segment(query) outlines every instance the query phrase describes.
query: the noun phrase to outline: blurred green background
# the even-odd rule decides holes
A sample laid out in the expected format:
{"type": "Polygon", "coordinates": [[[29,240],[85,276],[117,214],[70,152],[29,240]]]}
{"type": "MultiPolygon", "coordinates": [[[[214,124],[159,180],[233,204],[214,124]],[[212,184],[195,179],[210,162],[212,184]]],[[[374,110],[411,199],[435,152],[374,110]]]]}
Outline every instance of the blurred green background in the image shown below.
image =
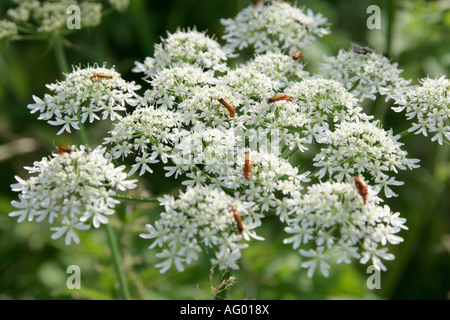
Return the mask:
{"type": "MultiPolygon", "coordinates": [[[[47,92],[45,85],[62,79],[52,50],[46,42],[34,41],[1,42],[0,49],[0,299],[115,299],[120,297],[104,229],[80,232],[81,244],[65,247],[63,239],[52,241],[48,225],[25,222],[19,224],[7,215],[12,209],[9,203],[18,196],[9,189],[15,175],[27,178],[24,167],[48,155],[59,145],[76,143],[76,137],[68,135],[56,136],[57,129],[37,120],[26,108],[34,95],[41,97],[47,92]],[[81,290],[68,290],[66,286],[68,265],[79,265],[81,269],[81,290]]],[[[392,248],[397,260],[387,263],[388,271],[381,274],[381,289],[368,290],[366,267],[358,264],[332,266],[330,278],[325,278],[318,274],[312,279],[306,278],[306,271],[300,268],[301,256],[282,242],[284,235],[281,224],[270,217],[259,233],[267,239],[262,242],[253,241],[243,252],[240,271],[227,273],[236,277],[236,283],[226,291],[227,299],[450,299],[449,174],[448,145],[442,147],[422,136],[410,135],[403,140],[410,157],[421,159],[421,168],[412,172],[400,172],[399,180],[405,181],[405,186],[395,189],[401,196],[386,201],[393,211],[399,211],[407,220],[408,231],[400,232],[406,241],[392,248]]],[[[332,33],[312,45],[304,54],[310,72],[316,72],[324,54],[335,55],[341,47],[349,48],[351,41],[369,45],[379,52],[387,51],[403,72],[402,76],[415,82],[422,77],[450,76],[450,1],[378,1],[370,0],[322,1],[297,1],[297,6],[304,6],[329,18],[332,33]],[[369,30],[366,26],[368,5],[379,5],[382,15],[381,30],[369,30]]],[[[232,17],[252,1],[248,0],[132,0],[126,13],[113,12],[103,17],[100,26],[78,31],[69,37],[70,45],[64,49],[70,65],[102,63],[112,66],[127,80],[134,80],[146,87],[139,76],[131,72],[135,62],[153,54],[153,45],[178,28],[196,27],[221,41],[222,29],[220,18],[232,17]]],[[[147,250],[148,242],[138,237],[145,223],[155,220],[160,209],[152,206],[124,203],[113,223],[118,235],[132,299],[212,299],[210,286],[217,286],[220,274],[216,269],[210,280],[209,260],[206,256],[182,273],[173,270],[161,276],[153,266],[157,259],[152,251],[147,250]]],[[[366,103],[364,107],[385,123],[384,127],[398,133],[409,127],[403,115],[389,111],[382,98],[373,103],[366,103]]],[[[155,194],[170,192],[176,184],[159,174],[142,182],[144,191],[155,194]]],[[[87,129],[91,140],[99,143],[108,129],[106,124],[87,129]]],[[[1,0],[0,5],[0,18],[4,18],[13,1],[1,0]]]]}

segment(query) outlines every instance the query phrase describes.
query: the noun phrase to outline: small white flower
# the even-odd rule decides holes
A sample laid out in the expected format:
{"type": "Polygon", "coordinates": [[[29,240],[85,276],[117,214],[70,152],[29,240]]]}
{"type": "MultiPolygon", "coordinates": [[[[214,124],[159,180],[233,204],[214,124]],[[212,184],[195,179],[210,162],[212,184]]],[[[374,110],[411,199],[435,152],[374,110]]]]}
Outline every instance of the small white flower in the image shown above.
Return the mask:
{"type": "Polygon", "coordinates": [[[312,259],[302,263],[301,266],[304,268],[308,268],[307,276],[311,279],[314,274],[315,270],[318,265],[320,270],[325,277],[329,277],[329,271],[330,265],[326,262],[330,257],[330,253],[324,253],[325,247],[318,247],[316,251],[311,249],[307,251],[302,249],[300,250],[300,254],[304,256],[312,259]]]}
{"type": "Polygon", "coordinates": [[[386,271],[387,267],[382,263],[381,259],[390,261],[395,259],[394,255],[387,252],[389,248],[382,247],[384,248],[378,248],[378,244],[370,240],[366,240],[363,246],[365,250],[362,254],[360,261],[360,263],[365,264],[370,260],[375,269],[379,271],[386,271]]]}
{"type": "Polygon", "coordinates": [[[77,234],[73,229],[80,230],[87,230],[91,227],[89,225],[79,221],[74,217],[70,222],[67,217],[63,217],[61,222],[62,226],[60,227],[53,227],[49,230],[56,232],[51,235],[51,239],[55,240],[61,237],[65,234],[65,245],[68,246],[70,245],[72,241],[79,245],[80,240],[77,234]]]}
{"type": "Polygon", "coordinates": [[[237,262],[241,257],[241,253],[239,250],[235,250],[231,251],[230,248],[226,247],[227,246],[222,246],[221,250],[218,252],[216,252],[216,258],[212,258],[211,260],[211,264],[213,265],[217,265],[219,266],[219,270],[223,270],[228,268],[236,270],[239,269],[237,262]]]}
{"type": "Polygon", "coordinates": [[[153,163],[158,163],[159,161],[155,159],[150,158],[150,155],[144,152],[143,152],[142,156],[137,156],[135,160],[136,160],[136,164],[132,165],[131,169],[127,175],[131,175],[135,173],[139,168],[140,167],[141,168],[139,174],[140,176],[144,174],[146,172],[152,173],[153,171],[148,165],[148,164],[153,163]]]}
{"type": "MultiPolygon", "coordinates": [[[[155,226],[148,224],[145,225],[146,229],[147,229],[148,233],[142,234],[140,234],[141,237],[145,239],[152,239],[156,238],[154,242],[149,246],[149,249],[152,249],[157,246],[162,247],[164,243],[163,239],[164,241],[166,231],[164,228],[163,224],[156,220],[155,225],[155,226]]],[[[163,202],[160,203],[163,205],[163,202]]]]}
{"type": "Polygon", "coordinates": [[[186,180],[181,183],[189,187],[199,187],[203,186],[206,181],[206,176],[200,171],[196,171],[198,172],[187,173],[186,176],[191,179],[190,180],[186,180]]]}
{"type": "Polygon", "coordinates": [[[156,257],[163,259],[166,258],[168,259],[164,261],[155,265],[155,267],[160,268],[161,268],[159,272],[164,273],[174,264],[177,270],[180,272],[184,271],[184,268],[182,264],[183,263],[185,259],[183,257],[185,249],[181,249],[177,251],[175,247],[172,247],[170,251],[166,249],[165,249],[160,253],[156,254],[156,257]]]}
{"type": "Polygon", "coordinates": [[[302,223],[297,225],[293,224],[293,227],[287,227],[285,228],[285,232],[289,234],[295,234],[292,237],[284,239],[282,243],[287,244],[293,243],[293,250],[298,249],[298,248],[301,244],[305,244],[307,243],[314,238],[313,235],[314,229],[310,226],[306,224],[302,223]]]}

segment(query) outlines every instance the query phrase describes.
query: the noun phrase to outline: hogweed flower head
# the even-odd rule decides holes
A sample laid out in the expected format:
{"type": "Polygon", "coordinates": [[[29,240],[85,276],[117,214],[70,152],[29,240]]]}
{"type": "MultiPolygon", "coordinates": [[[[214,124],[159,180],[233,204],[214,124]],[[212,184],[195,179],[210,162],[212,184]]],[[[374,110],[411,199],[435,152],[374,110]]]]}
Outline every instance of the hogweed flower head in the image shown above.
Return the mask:
{"type": "Polygon", "coordinates": [[[398,173],[399,168],[400,170],[413,169],[418,167],[417,163],[419,159],[411,159],[407,158],[407,152],[401,149],[402,143],[398,142],[399,136],[394,136],[391,131],[386,131],[378,127],[378,122],[370,123],[372,122],[344,122],[338,125],[335,131],[327,134],[321,141],[328,145],[322,148],[320,152],[314,158],[314,166],[321,168],[316,174],[317,177],[322,178],[326,176],[337,181],[351,181],[353,177],[359,174],[363,174],[370,178],[374,187],[383,188],[387,198],[397,195],[390,189],[389,185],[401,185],[404,183],[395,179],[391,172],[398,173]]]}
{"type": "Polygon", "coordinates": [[[131,114],[125,117],[115,125],[114,129],[110,132],[110,136],[104,139],[104,144],[112,144],[108,152],[108,157],[114,159],[125,158],[134,155],[136,163],[132,165],[129,175],[133,174],[139,170],[139,175],[143,175],[147,172],[152,173],[151,165],[160,161],[167,162],[174,143],[179,141],[181,136],[187,134],[178,128],[179,124],[179,114],[166,110],[155,109],[152,107],[142,107],[137,109],[131,114]]]}
{"type": "Polygon", "coordinates": [[[400,75],[402,70],[398,69],[398,63],[392,63],[384,56],[375,52],[368,54],[359,54],[351,50],[348,51],[341,49],[336,56],[328,57],[324,57],[324,62],[321,67],[323,77],[331,79],[341,82],[345,88],[361,101],[367,99],[376,100],[376,94],[386,95],[386,100],[389,99],[396,89],[401,88],[408,85],[411,81],[403,79],[400,75]]]}
{"type": "Polygon", "coordinates": [[[71,73],[65,75],[65,79],[46,86],[53,94],[45,94],[43,99],[33,95],[35,103],[28,106],[32,113],[40,112],[38,119],[47,121],[50,124],[56,126],[62,126],[57,134],[61,134],[65,131],[69,132],[73,129],[80,130],[79,125],[88,121],[91,123],[97,120],[110,118],[111,120],[122,117],[120,113],[126,111],[126,105],[136,106],[138,94],[135,91],[141,88],[133,82],[128,82],[122,79],[119,73],[112,68],[94,66],[85,68],[75,67],[71,73]]]}
{"type": "Polygon", "coordinates": [[[252,47],[257,53],[270,52],[284,52],[289,54],[299,49],[301,50],[306,49],[308,45],[318,37],[322,37],[330,32],[327,26],[327,19],[320,14],[315,15],[309,8],[305,13],[303,10],[284,2],[276,1],[270,1],[266,6],[266,1],[260,1],[256,6],[250,5],[239,12],[236,17],[227,19],[220,19],[225,28],[223,37],[227,42],[224,49],[230,52],[234,52],[239,51],[248,47],[252,47]]]}
{"type": "MultiPolygon", "coordinates": [[[[285,122],[289,125],[292,120],[296,118],[299,114],[303,114],[309,121],[307,125],[299,131],[304,131],[303,135],[307,137],[307,141],[311,143],[313,138],[320,140],[321,135],[333,129],[334,125],[346,121],[355,121],[370,120],[372,117],[365,114],[357,103],[356,99],[339,82],[319,77],[313,77],[300,82],[294,82],[284,91],[292,98],[291,100],[294,107],[291,111],[284,114],[284,117],[280,123],[285,122]]],[[[280,113],[283,112],[284,106],[280,106],[280,113]]]]}
{"type": "Polygon", "coordinates": [[[273,80],[279,82],[279,88],[283,89],[293,80],[299,81],[305,78],[309,77],[309,72],[304,69],[304,64],[299,61],[294,60],[289,54],[267,52],[262,54],[256,54],[255,58],[246,63],[247,70],[252,71],[258,71],[273,80]]]}
{"type": "Polygon", "coordinates": [[[409,130],[411,132],[421,133],[426,137],[429,133],[433,135],[430,141],[438,141],[439,144],[450,143],[450,80],[443,76],[439,78],[432,79],[428,77],[420,80],[420,85],[403,88],[398,89],[393,97],[397,106],[392,107],[393,111],[400,112],[405,111],[406,118],[410,120],[414,119],[415,121],[409,130]]]}
{"type": "Polygon", "coordinates": [[[108,216],[113,215],[115,206],[119,201],[113,198],[117,192],[135,188],[137,180],[127,180],[127,175],[124,171],[125,166],[116,167],[104,157],[106,149],[98,147],[93,150],[83,146],[78,149],[74,147],[35,162],[33,167],[25,167],[32,176],[27,181],[16,176],[17,183],[11,185],[12,190],[19,193],[19,201],[12,201],[12,206],[17,209],[8,215],[17,218],[19,223],[25,220],[41,222],[45,220],[52,226],[50,230],[55,231],[51,239],[56,239],[65,235],[65,242],[68,246],[71,242],[80,243],[76,230],[87,230],[92,227],[97,228],[109,222],[108,216]]]}
{"type": "Polygon", "coordinates": [[[340,182],[325,182],[308,187],[308,191],[302,198],[290,200],[289,204],[293,211],[289,217],[285,230],[290,236],[283,241],[287,244],[291,244],[295,250],[299,249],[299,253],[307,259],[301,266],[308,269],[307,276],[312,277],[318,267],[324,276],[328,276],[330,266],[328,262],[332,256],[337,255],[337,263],[350,263],[352,259],[359,259],[360,263],[364,264],[370,261],[377,270],[387,270],[382,260],[394,260],[394,255],[387,252],[387,244],[397,245],[404,240],[396,234],[403,229],[408,229],[404,224],[407,220],[399,217],[398,213],[393,213],[387,205],[380,206],[381,199],[375,196],[370,186],[366,204],[353,184],[340,182]]]}
{"type": "Polygon", "coordinates": [[[184,271],[184,265],[188,265],[198,259],[198,255],[203,251],[213,254],[210,262],[214,265],[218,265],[221,270],[228,268],[239,269],[238,261],[241,257],[241,250],[249,246],[241,241],[244,239],[248,241],[252,238],[261,240],[262,238],[256,235],[253,229],[260,225],[260,221],[251,217],[247,210],[252,204],[237,201],[220,190],[207,187],[189,188],[183,192],[176,198],[167,195],[159,201],[164,207],[164,211],[155,223],[146,225],[148,233],[141,234],[142,238],[153,240],[149,250],[159,246],[163,250],[155,256],[165,260],[155,265],[163,273],[170,269],[173,264],[179,272],[184,271]],[[241,222],[240,228],[237,222],[236,214],[238,214],[241,222]]]}
{"type": "Polygon", "coordinates": [[[189,30],[178,30],[172,34],[169,33],[167,38],[163,39],[161,43],[155,45],[154,57],[146,57],[143,63],[136,61],[133,70],[135,72],[143,72],[148,77],[153,76],[164,68],[168,68],[187,65],[193,65],[205,69],[210,69],[216,71],[224,72],[227,68],[226,64],[227,56],[225,52],[217,41],[206,35],[206,33],[188,29],[189,30]]]}
{"type": "Polygon", "coordinates": [[[81,21],[81,27],[93,27],[99,25],[101,22],[101,16],[102,4],[98,3],[85,1],[65,0],[56,2],[54,1],[43,1],[32,0],[28,1],[16,1],[19,5],[18,7],[9,9],[7,12],[8,16],[16,23],[20,25],[24,25],[26,29],[30,29],[30,26],[36,26],[36,33],[51,33],[63,30],[67,30],[67,21],[70,15],[67,11],[67,8],[72,5],[77,5],[80,9],[80,14],[83,18],[81,21]]]}
{"type": "MultiPolygon", "coordinates": [[[[188,65],[163,69],[153,76],[149,82],[151,89],[147,89],[142,98],[140,103],[145,106],[154,105],[159,108],[165,109],[182,111],[183,107],[181,103],[186,100],[193,98],[198,95],[205,95],[205,91],[215,85],[217,81],[211,70],[203,71],[200,67],[188,65]]],[[[186,112],[190,112],[189,108],[186,112]]]]}

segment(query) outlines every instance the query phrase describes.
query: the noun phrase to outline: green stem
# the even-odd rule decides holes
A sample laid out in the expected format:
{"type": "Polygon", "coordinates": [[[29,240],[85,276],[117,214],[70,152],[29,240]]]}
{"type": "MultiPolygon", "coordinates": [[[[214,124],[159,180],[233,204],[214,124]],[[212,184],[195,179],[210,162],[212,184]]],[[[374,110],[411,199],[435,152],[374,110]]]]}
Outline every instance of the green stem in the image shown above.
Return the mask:
{"type": "Polygon", "coordinates": [[[132,201],[143,202],[157,203],[159,202],[157,198],[149,198],[137,196],[132,196],[116,194],[117,195],[112,196],[112,198],[120,200],[132,201]]]}
{"type": "Polygon", "coordinates": [[[400,136],[400,138],[399,139],[404,137],[412,133],[413,132],[409,131],[409,129],[407,129],[403,131],[399,134],[400,136]]]}
{"type": "Polygon", "coordinates": [[[60,36],[56,36],[53,43],[56,58],[59,69],[62,73],[68,73],[69,69],[66,58],[64,53],[63,40],[60,36]]]}
{"type": "Polygon", "coordinates": [[[287,147],[284,151],[283,149],[282,155],[282,158],[287,159],[288,159],[298,150],[298,146],[296,144],[291,151],[287,147]]]}
{"type": "Polygon", "coordinates": [[[79,126],[79,130],[77,130],[77,132],[80,142],[86,146],[88,145],[88,140],[86,132],[84,127],[82,123],[81,122],[77,125],[79,126]]]}
{"type": "Polygon", "coordinates": [[[47,40],[48,38],[48,36],[44,34],[25,34],[27,35],[22,34],[20,35],[13,35],[8,38],[9,40],[16,41],[21,41],[38,40],[47,40]]]}
{"type": "Polygon", "coordinates": [[[119,252],[116,237],[114,231],[110,223],[106,224],[106,229],[108,240],[110,246],[114,264],[115,270],[118,276],[121,294],[123,299],[128,300],[130,299],[130,295],[125,275],[123,270],[119,252]]]}
{"type": "Polygon", "coordinates": [[[393,24],[395,20],[395,15],[396,7],[395,0],[391,0],[390,2],[389,0],[388,11],[388,23],[386,33],[387,42],[386,46],[386,50],[388,53],[390,52],[392,47],[393,29],[393,24]]]}

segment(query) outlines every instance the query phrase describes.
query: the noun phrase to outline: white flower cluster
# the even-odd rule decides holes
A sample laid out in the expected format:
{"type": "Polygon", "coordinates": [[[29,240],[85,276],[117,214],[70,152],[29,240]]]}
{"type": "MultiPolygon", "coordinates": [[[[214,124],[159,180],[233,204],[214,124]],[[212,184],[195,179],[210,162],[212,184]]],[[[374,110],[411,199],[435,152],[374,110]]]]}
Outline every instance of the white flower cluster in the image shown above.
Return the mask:
{"type": "Polygon", "coordinates": [[[212,109],[211,104],[219,104],[215,99],[220,95],[230,95],[230,93],[217,91],[215,87],[217,80],[213,75],[213,71],[202,71],[202,69],[196,66],[187,65],[182,67],[177,67],[164,69],[154,75],[152,80],[150,81],[151,89],[147,89],[141,101],[141,105],[148,106],[154,105],[162,109],[175,110],[180,113],[181,121],[185,124],[195,123],[203,119],[214,120],[213,125],[215,125],[216,121],[223,122],[224,116],[223,110],[217,107],[212,109]]]}
{"type": "Polygon", "coordinates": [[[365,264],[370,261],[377,270],[387,270],[382,260],[394,260],[394,255],[388,252],[387,243],[397,245],[404,240],[396,234],[403,229],[408,229],[404,225],[406,219],[399,217],[399,213],[392,213],[387,205],[380,206],[381,199],[373,195],[370,187],[367,201],[365,205],[361,196],[352,184],[340,182],[326,182],[319,184],[315,184],[308,188],[308,192],[301,198],[292,200],[290,204],[295,211],[290,215],[285,231],[291,236],[283,241],[292,245],[294,249],[299,249],[299,253],[309,259],[303,262],[301,266],[308,269],[307,276],[312,277],[317,267],[324,276],[328,276],[330,266],[328,262],[333,256],[337,254],[337,263],[350,263],[352,259],[359,259],[360,263],[365,264]]]}
{"type": "Polygon", "coordinates": [[[358,122],[362,120],[370,120],[372,117],[362,112],[362,108],[358,106],[355,98],[338,82],[318,77],[313,77],[300,82],[293,82],[285,92],[292,98],[286,109],[284,104],[280,106],[279,111],[281,117],[280,124],[285,122],[287,126],[302,127],[292,122],[301,115],[308,120],[308,124],[299,130],[304,130],[305,141],[311,144],[313,138],[320,142],[321,136],[333,129],[334,125],[346,121],[351,121],[358,122]]]}
{"type": "Polygon", "coordinates": [[[40,112],[38,119],[47,121],[49,124],[62,127],[57,134],[61,134],[65,131],[70,132],[72,128],[78,130],[81,123],[88,121],[91,123],[96,120],[100,120],[100,115],[103,120],[108,118],[112,119],[123,117],[118,113],[126,111],[126,105],[136,106],[138,94],[135,91],[141,88],[133,82],[128,82],[122,79],[119,73],[112,68],[94,66],[85,68],[77,67],[69,74],[65,75],[66,79],[46,86],[54,94],[45,94],[43,99],[33,95],[35,103],[28,106],[32,113],[40,112]]]}
{"type": "Polygon", "coordinates": [[[124,158],[134,153],[136,163],[132,166],[129,175],[131,175],[139,170],[139,175],[143,175],[146,172],[152,173],[151,164],[158,163],[161,159],[165,164],[169,157],[174,144],[180,140],[184,133],[178,129],[179,122],[178,118],[179,114],[164,110],[155,109],[152,107],[142,107],[137,109],[131,114],[125,117],[115,125],[114,129],[110,133],[110,137],[105,138],[104,144],[112,144],[108,152],[111,158],[115,159],[124,158]]]}
{"type": "Polygon", "coordinates": [[[309,77],[309,72],[304,69],[304,64],[299,61],[294,59],[290,55],[279,53],[267,52],[263,54],[256,54],[255,58],[245,64],[245,69],[252,73],[257,72],[264,74],[265,76],[278,83],[277,87],[281,89],[285,88],[292,81],[299,81],[308,77],[309,77]]]}
{"type": "Polygon", "coordinates": [[[323,76],[340,82],[356,97],[361,101],[367,99],[376,100],[376,94],[386,95],[386,100],[389,99],[396,89],[407,86],[412,81],[403,79],[399,74],[403,71],[397,68],[398,64],[390,62],[387,58],[380,54],[373,52],[365,54],[357,53],[352,50],[348,51],[341,49],[337,56],[328,57],[324,57],[325,62],[321,66],[323,76]]]}
{"type": "Polygon", "coordinates": [[[50,33],[67,28],[67,20],[70,14],[67,12],[67,8],[72,5],[77,5],[80,9],[80,15],[83,17],[82,22],[82,27],[91,27],[99,25],[101,21],[101,14],[102,4],[89,1],[80,2],[75,0],[49,1],[45,1],[31,0],[23,1],[15,0],[19,7],[8,9],[7,14],[12,20],[19,25],[26,25],[26,30],[31,28],[29,26],[35,26],[38,33],[50,33]]]}
{"type": "Polygon", "coordinates": [[[6,20],[0,20],[0,40],[4,38],[7,38],[13,35],[19,34],[18,33],[17,25],[13,22],[6,20]]]}
{"type": "Polygon", "coordinates": [[[170,269],[173,264],[179,272],[184,270],[184,264],[189,264],[198,259],[198,254],[203,251],[214,254],[210,260],[213,265],[218,265],[221,270],[227,268],[238,269],[237,261],[241,258],[241,250],[249,246],[241,241],[244,239],[248,241],[252,238],[263,240],[252,231],[261,223],[258,218],[254,218],[247,210],[252,204],[237,201],[220,190],[205,187],[201,188],[191,188],[177,198],[167,195],[159,200],[165,209],[160,218],[153,225],[149,224],[145,225],[149,233],[141,234],[142,238],[153,240],[150,249],[157,247],[164,249],[155,256],[165,260],[155,265],[163,273],[170,269]]]}
{"type": "Polygon", "coordinates": [[[65,235],[65,244],[69,245],[72,241],[79,244],[79,239],[76,230],[87,230],[92,227],[98,228],[109,221],[107,217],[113,214],[115,206],[119,201],[113,198],[117,192],[135,188],[137,180],[126,180],[127,175],[124,171],[125,166],[116,167],[104,157],[105,149],[98,147],[93,150],[80,145],[79,151],[73,147],[54,154],[50,157],[35,162],[33,167],[25,167],[30,174],[38,174],[25,181],[16,175],[17,183],[11,185],[12,190],[19,193],[19,201],[13,200],[11,205],[18,210],[9,213],[9,216],[18,218],[18,223],[25,220],[41,222],[45,220],[52,226],[50,230],[55,231],[51,239],[57,239],[65,235]]]}
{"type": "Polygon", "coordinates": [[[450,143],[450,80],[443,76],[439,78],[434,79],[428,78],[424,78],[420,80],[421,85],[419,85],[398,89],[393,97],[397,106],[393,106],[392,109],[397,112],[405,111],[408,120],[416,119],[409,131],[417,134],[421,133],[426,137],[429,133],[433,134],[431,141],[438,141],[442,146],[443,142],[450,143]]]}
{"type": "Polygon", "coordinates": [[[396,181],[394,176],[391,176],[391,172],[398,173],[398,169],[403,170],[417,168],[418,159],[410,159],[406,158],[407,152],[401,149],[402,143],[397,141],[398,136],[393,136],[392,132],[383,130],[377,126],[377,122],[373,123],[367,122],[344,122],[339,124],[334,132],[328,133],[322,141],[327,144],[314,158],[314,166],[321,168],[315,175],[321,179],[327,175],[331,179],[339,181],[350,181],[355,176],[359,174],[365,174],[373,183],[374,187],[384,188],[386,197],[398,196],[389,188],[389,185],[402,185],[404,182],[396,181]]]}
{"type": "Polygon", "coordinates": [[[297,168],[292,166],[287,160],[267,151],[246,151],[241,144],[244,138],[239,136],[239,132],[231,129],[225,131],[211,128],[196,131],[187,136],[174,148],[171,158],[174,165],[164,167],[168,172],[166,176],[179,175],[185,171],[187,179],[181,183],[189,187],[199,187],[208,185],[213,188],[220,188],[231,192],[242,201],[252,201],[254,205],[251,210],[256,213],[275,212],[283,222],[287,213],[283,204],[283,198],[299,197],[302,184],[310,181],[306,177],[310,172],[299,174],[297,168]],[[199,169],[201,165],[204,172],[199,169]]]}
{"type": "Polygon", "coordinates": [[[167,38],[163,39],[161,43],[155,45],[154,57],[146,57],[143,63],[136,61],[135,64],[134,72],[142,72],[149,78],[165,68],[189,65],[197,66],[204,69],[209,69],[224,72],[227,68],[226,63],[227,55],[218,42],[204,33],[194,30],[178,30],[172,34],[169,33],[167,38]]]}
{"type": "Polygon", "coordinates": [[[221,22],[225,27],[223,38],[227,41],[224,49],[230,52],[239,51],[248,47],[253,47],[256,53],[269,52],[286,52],[290,53],[299,49],[301,50],[306,49],[308,45],[318,37],[322,37],[330,32],[327,26],[327,19],[320,14],[314,15],[312,11],[308,9],[306,13],[302,10],[283,1],[271,0],[273,1],[260,1],[255,5],[250,5],[239,12],[235,18],[221,19],[221,22]]]}

